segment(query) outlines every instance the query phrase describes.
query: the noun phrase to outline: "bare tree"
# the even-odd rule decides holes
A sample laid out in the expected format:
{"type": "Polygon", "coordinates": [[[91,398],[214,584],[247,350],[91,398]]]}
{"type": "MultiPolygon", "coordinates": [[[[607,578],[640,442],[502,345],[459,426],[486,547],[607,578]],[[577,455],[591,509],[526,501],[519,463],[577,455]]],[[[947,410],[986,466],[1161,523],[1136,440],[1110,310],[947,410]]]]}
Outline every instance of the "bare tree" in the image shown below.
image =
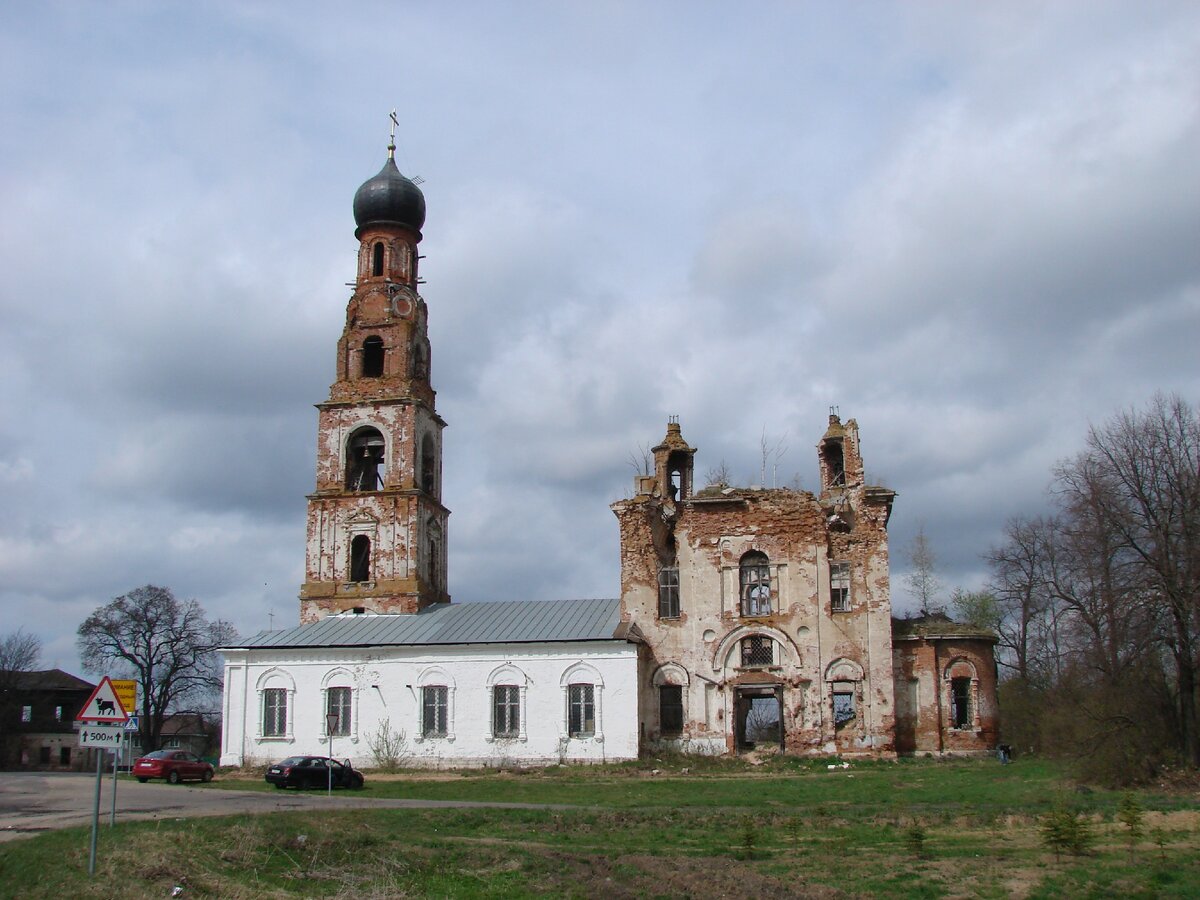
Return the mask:
{"type": "Polygon", "coordinates": [[[773,443],[769,440],[765,424],[760,439],[760,449],[761,463],[759,485],[766,488],[766,474],[769,463],[772,471],[772,488],[777,488],[777,473],[779,462],[786,453],[788,448],[784,442],[787,436],[786,432],[773,443]]]}
{"type": "Polygon", "coordinates": [[[20,703],[21,689],[27,673],[34,671],[39,661],[41,650],[40,638],[19,629],[0,639],[0,764],[7,765],[20,703]]]}
{"type": "Polygon", "coordinates": [[[705,475],[705,481],[707,486],[727,486],[731,483],[732,477],[728,462],[723,458],[717,466],[709,469],[705,475]]]}
{"type": "Polygon", "coordinates": [[[1009,520],[1005,527],[1006,542],[991,550],[985,557],[992,572],[988,587],[997,600],[999,618],[996,628],[1001,647],[1000,664],[1012,670],[1016,678],[1029,683],[1041,683],[1054,678],[1059,665],[1057,633],[1058,614],[1050,584],[1055,535],[1060,527],[1057,519],[1017,517],[1009,520]]]}
{"type": "Polygon", "coordinates": [[[635,451],[630,451],[627,458],[627,462],[634,470],[636,475],[641,476],[647,476],[652,474],[652,469],[653,457],[650,448],[648,444],[638,444],[635,451]]]}
{"type": "Polygon", "coordinates": [[[147,585],[133,590],[94,611],[79,627],[76,640],[86,670],[106,674],[113,665],[129,672],[138,681],[142,700],[140,731],[142,749],[147,751],[159,748],[164,720],[169,713],[180,711],[186,702],[201,700],[220,689],[221,674],[215,650],[236,640],[236,632],[229,623],[219,620],[210,622],[196,600],[178,601],[168,588],[147,585]]]}
{"type": "Polygon", "coordinates": [[[1131,574],[1137,583],[1135,602],[1148,602],[1163,612],[1165,623],[1161,636],[1174,664],[1181,750],[1191,763],[1200,766],[1200,735],[1197,728],[1197,669],[1200,650],[1200,414],[1181,398],[1157,395],[1144,411],[1130,410],[1089,432],[1085,451],[1059,466],[1056,474],[1061,498],[1069,509],[1086,512],[1111,538],[1113,547],[1128,557],[1131,574]]]}
{"type": "Polygon", "coordinates": [[[940,580],[936,573],[936,558],[922,523],[912,542],[909,555],[912,568],[904,580],[909,593],[918,603],[922,615],[926,616],[933,612],[941,611],[935,600],[942,587],[940,580]]]}

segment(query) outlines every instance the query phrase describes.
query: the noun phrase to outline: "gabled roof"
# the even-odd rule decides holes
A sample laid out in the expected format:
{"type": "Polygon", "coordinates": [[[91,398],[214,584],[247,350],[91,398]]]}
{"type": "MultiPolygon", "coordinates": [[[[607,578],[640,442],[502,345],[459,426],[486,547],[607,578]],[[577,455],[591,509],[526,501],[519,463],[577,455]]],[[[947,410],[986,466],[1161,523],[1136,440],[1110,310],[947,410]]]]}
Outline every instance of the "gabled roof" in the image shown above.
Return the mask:
{"type": "Polygon", "coordinates": [[[338,615],[282,631],[262,632],[230,649],[444,645],[549,642],[567,642],[626,639],[625,629],[620,630],[620,601],[615,599],[490,602],[433,605],[414,614],[362,615],[338,615]]]}
{"type": "Polygon", "coordinates": [[[91,691],[97,685],[58,669],[21,672],[16,683],[20,690],[60,690],[91,691]]]}

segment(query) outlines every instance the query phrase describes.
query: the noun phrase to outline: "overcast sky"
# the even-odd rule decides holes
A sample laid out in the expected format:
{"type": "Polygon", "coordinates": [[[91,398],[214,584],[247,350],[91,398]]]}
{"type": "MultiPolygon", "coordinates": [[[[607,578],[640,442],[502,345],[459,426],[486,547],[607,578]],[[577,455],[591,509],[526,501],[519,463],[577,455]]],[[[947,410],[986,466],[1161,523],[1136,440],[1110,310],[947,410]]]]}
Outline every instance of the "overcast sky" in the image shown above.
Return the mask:
{"type": "Polygon", "coordinates": [[[894,602],[904,611],[908,547],[923,522],[947,587],[982,584],[985,553],[1012,514],[1042,512],[1053,463],[1080,449],[1087,427],[1163,391],[1200,395],[1200,3],[808,3],[254,3],[227,3],[3,3],[0,25],[0,634],[23,626],[44,640],[43,664],[78,671],[74,629],[93,608],[140,584],[166,585],[247,633],[296,623],[303,570],[305,495],[314,488],[316,404],[327,396],[357,252],[350,200],[385,160],[389,110],[398,108],[400,170],[421,177],[428,207],[423,253],[438,409],[446,420],[444,497],[450,509],[449,580],[454,601],[618,596],[617,522],[607,507],[632,487],[631,453],[662,438],[670,414],[697,448],[697,480],[724,460],[740,484],[759,483],[761,438],[782,451],[766,482],[816,487],[815,449],[831,405],[859,422],[868,477],[899,491],[891,526],[894,602]]]}

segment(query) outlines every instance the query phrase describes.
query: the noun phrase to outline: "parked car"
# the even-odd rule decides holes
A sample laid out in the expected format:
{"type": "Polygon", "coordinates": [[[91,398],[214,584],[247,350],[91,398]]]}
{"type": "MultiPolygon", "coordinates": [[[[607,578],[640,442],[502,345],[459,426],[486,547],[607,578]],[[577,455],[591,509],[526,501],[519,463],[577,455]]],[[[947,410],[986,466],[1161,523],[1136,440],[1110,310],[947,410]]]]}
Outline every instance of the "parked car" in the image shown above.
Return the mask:
{"type": "Polygon", "coordinates": [[[266,771],[265,780],[280,789],[290,786],[301,788],[311,787],[326,788],[331,782],[334,787],[359,789],[363,787],[365,778],[362,773],[353,769],[348,760],[341,761],[327,757],[309,756],[298,756],[285,759],[279,763],[271,765],[266,771]]]}
{"type": "Polygon", "coordinates": [[[189,751],[179,750],[157,750],[135,759],[132,772],[139,782],[145,783],[151,778],[164,778],[168,783],[177,784],[186,779],[197,779],[206,783],[212,780],[214,772],[213,766],[189,751]]]}

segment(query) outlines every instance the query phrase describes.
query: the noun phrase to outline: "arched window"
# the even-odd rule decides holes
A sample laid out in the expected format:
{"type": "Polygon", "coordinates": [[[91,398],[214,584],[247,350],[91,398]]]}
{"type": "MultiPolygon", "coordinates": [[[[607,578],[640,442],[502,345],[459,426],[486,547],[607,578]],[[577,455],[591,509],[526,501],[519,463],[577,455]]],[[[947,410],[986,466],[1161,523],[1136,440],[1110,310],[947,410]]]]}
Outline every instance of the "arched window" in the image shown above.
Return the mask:
{"type": "Polygon", "coordinates": [[[431,496],[436,497],[437,491],[436,453],[433,439],[431,435],[427,434],[422,438],[421,453],[421,489],[431,496]]]}
{"type": "Polygon", "coordinates": [[[829,439],[824,442],[822,451],[827,470],[828,486],[833,487],[845,486],[846,480],[843,444],[841,439],[829,439]]]}
{"type": "Polygon", "coordinates": [[[384,371],[384,347],[383,340],[377,336],[370,336],[364,342],[362,348],[362,376],[366,378],[377,378],[382,376],[384,371]]]}
{"type": "Polygon", "coordinates": [[[360,534],[353,538],[351,543],[350,582],[370,582],[371,542],[368,536],[360,534]]]}
{"type": "Polygon", "coordinates": [[[739,569],[740,581],[741,615],[746,616],[759,616],[768,615],[772,612],[770,567],[768,557],[760,551],[751,551],[742,556],[739,569]]]}
{"type": "Polygon", "coordinates": [[[382,434],[374,427],[365,427],[357,430],[352,434],[347,447],[346,470],[346,485],[348,490],[357,491],[371,491],[381,489],[383,485],[385,444],[382,434]]]}
{"type": "Polygon", "coordinates": [[[741,667],[746,668],[775,665],[774,641],[770,637],[756,634],[743,638],[740,643],[741,653],[741,667]]]}
{"type": "Polygon", "coordinates": [[[381,242],[375,242],[373,249],[373,255],[372,272],[373,276],[380,276],[384,274],[384,244],[381,242]]]}

